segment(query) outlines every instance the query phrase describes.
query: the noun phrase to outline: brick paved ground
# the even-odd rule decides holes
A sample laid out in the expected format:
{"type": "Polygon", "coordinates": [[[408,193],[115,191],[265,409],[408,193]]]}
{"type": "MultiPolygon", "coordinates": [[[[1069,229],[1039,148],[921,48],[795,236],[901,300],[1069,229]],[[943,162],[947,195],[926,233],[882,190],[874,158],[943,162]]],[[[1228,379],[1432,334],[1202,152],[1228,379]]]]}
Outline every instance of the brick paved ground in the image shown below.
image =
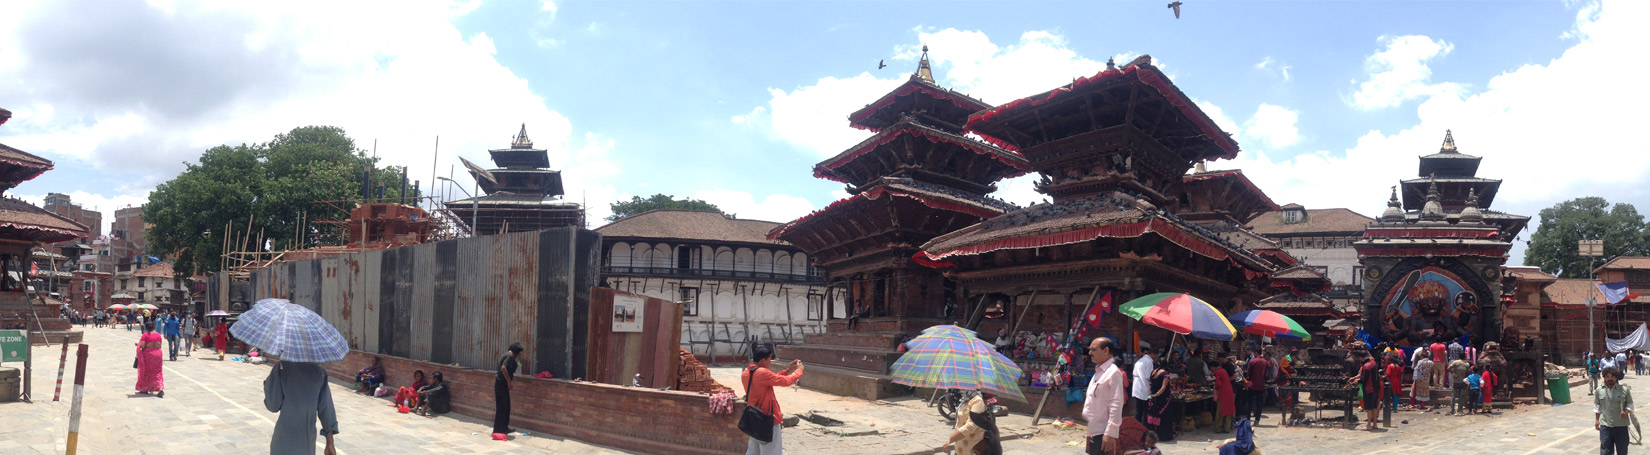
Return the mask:
{"type": "MultiPolygon", "coordinates": [[[[1575,404],[1561,406],[1525,406],[1511,410],[1499,410],[1492,415],[1455,416],[1407,411],[1393,414],[1394,428],[1372,432],[1331,428],[1278,427],[1275,410],[1256,427],[1257,440],[1268,455],[1415,453],[1442,454],[1589,454],[1598,452],[1597,432],[1591,428],[1592,408],[1584,387],[1572,388],[1575,404]]],[[[876,434],[842,437],[825,428],[805,421],[785,432],[787,453],[830,454],[933,454],[949,433],[949,425],[921,399],[909,398],[875,402],[835,396],[792,387],[777,391],[786,415],[801,415],[816,410],[848,423],[849,434],[874,429],[876,434]]],[[[1008,435],[1003,449],[1010,455],[1081,454],[1082,427],[1059,429],[1045,421],[1033,430],[1028,415],[1013,415],[998,420],[1008,435]]],[[[1165,453],[1218,453],[1214,444],[1229,437],[1199,429],[1161,446],[1165,453]]],[[[1628,377],[1624,382],[1640,391],[1639,410],[1650,415],[1650,376],[1628,377]]],[[[713,373],[720,383],[742,391],[737,379],[739,368],[712,368],[713,373]]],[[[1632,446],[1631,452],[1646,450],[1645,446],[1632,446]]]]}
{"type": "MultiPolygon", "coordinates": [[[[79,454],[142,454],[267,453],[275,415],[262,407],[262,383],[270,367],[218,360],[204,350],[165,365],[166,397],[134,394],[135,370],[130,367],[137,334],[123,329],[87,328],[85,339],[90,346],[79,454]]],[[[334,382],[331,389],[339,414],[341,432],[336,439],[340,454],[357,455],[420,453],[497,454],[617,454],[625,452],[547,435],[515,435],[509,443],[489,439],[490,423],[451,414],[432,419],[394,412],[386,398],[374,398],[352,393],[345,384],[334,382]]],[[[34,350],[34,403],[0,403],[0,454],[60,454],[65,451],[70,388],[65,386],[63,402],[50,402],[61,346],[36,346],[34,350]]],[[[75,347],[71,345],[67,383],[72,383],[75,347]]]]}

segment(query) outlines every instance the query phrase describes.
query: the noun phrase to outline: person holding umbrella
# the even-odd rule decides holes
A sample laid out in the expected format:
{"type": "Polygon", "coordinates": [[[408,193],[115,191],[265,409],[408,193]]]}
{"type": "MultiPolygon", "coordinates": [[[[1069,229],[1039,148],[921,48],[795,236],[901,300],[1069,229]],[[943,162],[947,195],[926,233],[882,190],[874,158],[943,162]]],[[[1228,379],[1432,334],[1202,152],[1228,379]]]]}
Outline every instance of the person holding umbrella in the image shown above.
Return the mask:
{"type": "Polygon", "coordinates": [[[228,340],[229,329],[225,318],[220,318],[218,323],[214,329],[212,337],[220,361],[224,360],[225,353],[228,347],[228,340]]]}
{"type": "Polygon", "coordinates": [[[278,455],[314,454],[317,435],[325,437],[324,455],[336,455],[334,436],[340,432],[326,371],[319,363],[342,360],[348,352],[348,346],[341,334],[317,314],[308,309],[281,299],[264,299],[242,316],[232,331],[234,336],[259,349],[276,361],[264,383],[264,405],[269,411],[279,413],[271,440],[270,453],[278,455]]]}

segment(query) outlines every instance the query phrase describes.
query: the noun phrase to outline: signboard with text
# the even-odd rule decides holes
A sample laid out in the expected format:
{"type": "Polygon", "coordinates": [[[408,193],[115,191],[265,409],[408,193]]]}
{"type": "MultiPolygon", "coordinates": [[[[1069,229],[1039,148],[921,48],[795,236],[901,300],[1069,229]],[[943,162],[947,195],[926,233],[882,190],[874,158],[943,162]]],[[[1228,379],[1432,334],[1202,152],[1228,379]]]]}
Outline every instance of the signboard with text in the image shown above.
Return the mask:
{"type": "Polygon", "coordinates": [[[22,362],[26,360],[29,354],[30,350],[26,331],[20,330],[0,330],[0,362],[22,362]]]}

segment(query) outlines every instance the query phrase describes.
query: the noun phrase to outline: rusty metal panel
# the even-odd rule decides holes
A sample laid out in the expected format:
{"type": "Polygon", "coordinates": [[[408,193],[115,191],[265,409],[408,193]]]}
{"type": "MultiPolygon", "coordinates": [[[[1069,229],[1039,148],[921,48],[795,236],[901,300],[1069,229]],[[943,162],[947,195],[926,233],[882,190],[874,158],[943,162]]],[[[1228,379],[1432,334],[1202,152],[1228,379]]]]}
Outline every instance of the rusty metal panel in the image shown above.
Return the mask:
{"type": "Polygon", "coordinates": [[[318,260],[300,261],[291,263],[297,269],[293,280],[292,302],[313,310],[317,309],[316,299],[318,296],[315,273],[314,274],[318,260]]]}
{"type": "Polygon", "coordinates": [[[350,341],[350,349],[361,349],[360,336],[356,336],[355,326],[351,317],[355,311],[355,300],[361,300],[361,254],[342,254],[338,259],[338,307],[327,307],[322,315],[336,327],[345,340],[350,341]]]}
{"type": "Polygon", "coordinates": [[[509,269],[508,259],[511,255],[508,248],[515,234],[502,234],[477,238],[478,242],[482,243],[487,252],[488,257],[483,298],[482,337],[478,340],[481,351],[496,352],[502,347],[507,347],[510,342],[505,339],[508,334],[506,323],[506,291],[509,269]]]}
{"type": "Polygon", "coordinates": [[[435,244],[434,287],[433,299],[434,305],[431,333],[431,362],[443,364],[454,363],[456,304],[456,286],[458,274],[457,253],[459,240],[447,240],[435,244]]]}
{"type": "Polygon", "coordinates": [[[538,261],[537,254],[540,235],[536,232],[509,233],[509,244],[503,255],[497,256],[507,264],[506,300],[505,331],[507,341],[502,346],[519,342],[529,351],[520,356],[527,373],[546,371],[535,362],[534,343],[538,305],[538,261]]]}
{"type": "Polygon", "coordinates": [[[374,250],[361,253],[364,257],[361,298],[352,307],[351,319],[356,336],[362,343],[361,351],[369,352],[381,352],[378,340],[379,314],[377,309],[381,291],[379,284],[382,276],[383,250],[374,250]]]}
{"type": "Polygon", "coordinates": [[[335,328],[342,326],[337,316],[340,305],[341,286],[338,278],[341,260],[338,256],[324,258],[319,260],[322,272],[321,277],[321,289],[317,312],[325,320],[335,328]]]}
{"type": "MultiPolygon", "coordinates": [[[[488,361],[483,354],[484,320],[486,312],[485,301],[490,250],[484,242],[487,237],[460,240],[458,244],[458,278],[455,284],[456,298],[455,306],[457,316],[454,321],[454,336],[453,347],[454,361],[464,367],[489,369],[488,361]]],[[[490,354],[497,350],[492,349],[485,351],[490,354]]]]}
{"type": "Polygon", "coordinates": [[[435,285],[435,263],[437,258],[436,245],[431,242],[407,248],[415,250],[414,256],[417,261],[413,264],[412,295],[412,308],[410,334],[412,346],[411,358],[425,360],[431,359],[435,285]]]}

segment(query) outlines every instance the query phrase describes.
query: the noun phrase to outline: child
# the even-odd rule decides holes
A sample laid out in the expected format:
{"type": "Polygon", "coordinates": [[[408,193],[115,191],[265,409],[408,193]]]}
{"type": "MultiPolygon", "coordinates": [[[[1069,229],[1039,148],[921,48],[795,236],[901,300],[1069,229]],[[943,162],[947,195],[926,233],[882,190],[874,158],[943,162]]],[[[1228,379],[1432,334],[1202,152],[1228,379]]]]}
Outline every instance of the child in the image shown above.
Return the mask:
{"type": "Polygon", "coordinates": [[[1477,366],[1472,366],[1471,373],[1466,378],[1467,384],[1469,389],[1468,394],[1469,401],[1468,404],[1468,413],[1473,414],[1477,413],[1481,396],[1481,386],[1482,380],[1481,373],[1481,367],[1477,366]]]}
{"type": "Polygon", "coordinates": [[[1144,433],[1140,449],[1132,450],[1125,452],[1125,455],[1163,455],[1155,446],[1158,441],[1158,437],[1155,432],[1148,431],[1144,433]]]}

